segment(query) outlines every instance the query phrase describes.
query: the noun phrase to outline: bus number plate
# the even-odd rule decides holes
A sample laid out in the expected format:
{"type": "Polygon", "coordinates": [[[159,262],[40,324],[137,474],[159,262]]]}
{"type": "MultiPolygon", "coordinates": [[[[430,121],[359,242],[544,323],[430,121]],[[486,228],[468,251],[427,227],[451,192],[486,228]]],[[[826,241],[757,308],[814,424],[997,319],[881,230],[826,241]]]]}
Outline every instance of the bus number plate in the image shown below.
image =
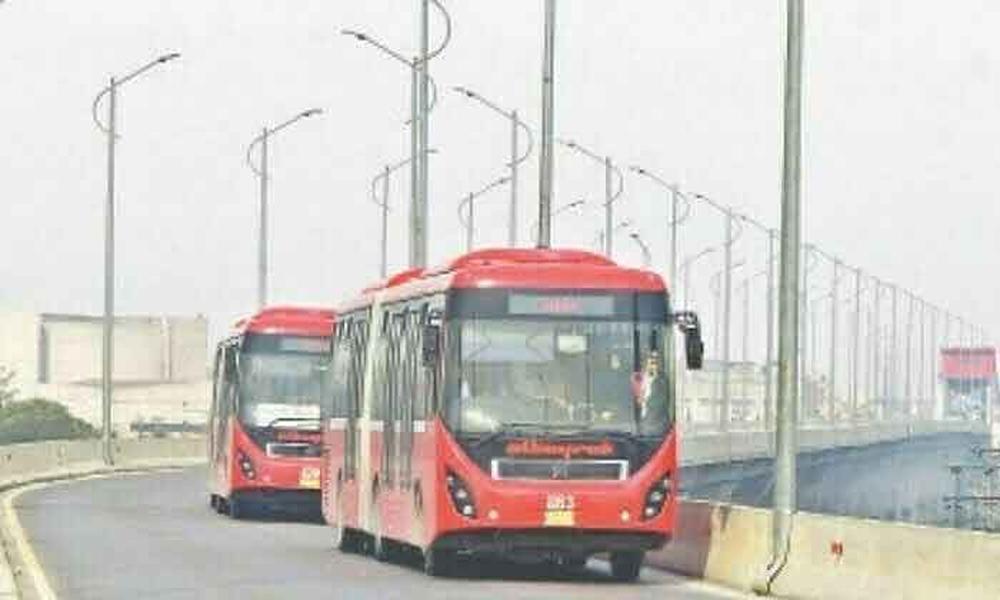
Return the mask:
{"type": "Polygon", "coordinates": [[[551,527],[567,527],[575,525],[575,499],[573,495],[567,494],[549,494],[546,501],[543,525],[551,527]]]}
{"type": "Polygon", "coordinates": [[[320,469],[316,467],[305,467],[300,470],[299,488],[316,489],[320,489],[320,469]]]}

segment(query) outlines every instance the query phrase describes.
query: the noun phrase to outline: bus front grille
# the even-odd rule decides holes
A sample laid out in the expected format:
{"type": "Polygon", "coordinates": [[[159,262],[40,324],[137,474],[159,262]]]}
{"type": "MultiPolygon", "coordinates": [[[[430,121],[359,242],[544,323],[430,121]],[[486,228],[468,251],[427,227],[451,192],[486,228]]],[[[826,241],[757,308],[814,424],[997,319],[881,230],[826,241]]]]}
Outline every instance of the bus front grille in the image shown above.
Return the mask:
{"type": "Polygon", "coordinates": [[[583,460],[521,459],[495,458],[491,464],[491,476],[496,479],[559,480],[625,480],[628,475],[628,460],[583,460]]]}

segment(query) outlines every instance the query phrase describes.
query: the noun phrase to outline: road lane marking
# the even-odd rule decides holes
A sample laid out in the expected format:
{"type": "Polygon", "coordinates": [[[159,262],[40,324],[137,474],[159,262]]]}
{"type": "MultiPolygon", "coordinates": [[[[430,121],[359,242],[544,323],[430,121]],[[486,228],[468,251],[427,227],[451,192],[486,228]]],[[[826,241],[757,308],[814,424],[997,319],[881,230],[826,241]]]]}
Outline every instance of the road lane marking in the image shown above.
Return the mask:
{"type": "Polygon", "coordinates": [[[14,502],[24,493],[49,486],[49,483],[38,483],[18,488],[7,493],[3,499],[3,513],[4,527],[14,544],[16,553],[24,570],[30,578],[38,600],[58,600],[52,588],[36,554],[33,550],[14,507],[14,502]]]}

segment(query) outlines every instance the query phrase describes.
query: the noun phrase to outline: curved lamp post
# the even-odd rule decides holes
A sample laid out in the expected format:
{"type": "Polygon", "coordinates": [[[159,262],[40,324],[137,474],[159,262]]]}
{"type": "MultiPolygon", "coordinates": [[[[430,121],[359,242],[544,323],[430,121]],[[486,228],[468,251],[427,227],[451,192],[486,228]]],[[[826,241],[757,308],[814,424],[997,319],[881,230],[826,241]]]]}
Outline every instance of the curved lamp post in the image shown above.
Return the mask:
{"type": "Polygon", "coordinates": [[[643,266],[646,270],[650,268],[652,261],[652,256],[649,248],[638,232],[632,231],[629,235],[636,243],[639,246],[643,256],[643,266]]]}
{"type": "Polygon", "coordinates": [[[530,128],[519,119],[517,110],[507,111],[468,88],[457,85],[454,90],[464,96],[476,101],[496,113],[511,121],[511,150],[509,166],[510,170],[510,198],[508,242],[509,246],[514,248],[517,244],[518,198],[518,166],[529,158],[534,146],[533,134],[530,128]],[[522,128],[527,138],[527,148],[519,157],[519,132],[522,128]]]}
{"type": "Polygon", "coordinates": [[[494,189],[510,182],[510,176],[503,176],[492,182],[478,191],[468,194],[459,205],[458,210],[458,216],[460,221],[464,226],[466,230],[466,252],[470,252],[473,248],[474,244],[474,204],[476,199],[484,195],[494,189]],[[464,213],[462,208],[468,206],[464,213]]]}
{"type": "MultiPolygon", "coordinates": [[[[391,165],[387,165],[379,174],[374,177],[371,183],[371,196],[374,203],[380,207],[381,219],[380,264],[380,278],[384,279],[387,275],[387,238],[389,203],[389,186],[391,175],[396,171],[412,163],[413,156],[391,165]],[[379,198],[378,189],[381,180],[381,198],[379,198]]],[[[437,149],[429,149],[427,154],[437,154],[437,149]]]]}
{"type": "Polygon", "coordinates": [[[602,157],[572,140],[557,139],[557,142],[568,148],[577,152],[603,165],[605,170],[605,220],[604,253],[609,258],[613,258],[613,204],[622,194],[624,187],[624,177],[621,171],[612,161],[610,157],[602,157]],[[613,174],[618,177],[618,188],[614,191],[613,174]]]}
{"type": "MultiPolygon", "coordinates": [[[[581,199],[566,204],[553,211],[552,212],[550,218],[554,220],[555,217],[563,213],[586,204],[586,201],[581,199]]],[[[532,225],[532,229],[535,243],[537,244],[538,228],[539,219],[536,218],[532,225]]]]}
{"type": "Polygon", "coordinates": [[[273,128],[265,126],[260,134],[250,143],[246,151],[246,163],[259,179],[260,185],[258,253],[258,308],[262,308],[267,304],[268,288],[268,189],[269,185],[268,152],[269,139],[279,132],[299,121],[306,118],[322,114],[322,109],[312,108],[302,112],[273,128]],[[260,147],[260,166],[255,165],[252,154],[258,143],[260,147]]]}
{"type": "Polygon", "coordinates": [[[628,168],[633,172],[650,180],[656,184],[668,190],[670,194],[671,216],[669,224],[670,234],[670,263],[669,284],[675,287],[677,274],[677,227],[690,216],[691,208],[691,202],[685,195],[681,193],[677,184],[668,182],[639,165],[633,165],[628,168]],[[684,213],[679,216],[678,212],[678,200],[684,200],[684,213]]]}
{"type": "Polygon", "coordinates": [[[107,143],[107,166],[104,251],[104,313],[102,323],[102,370],[101,381],[102,403],[102,444],[104,461],[108,465],[115,464],[111,441],[112,432],[113,340],[114,309],[115,247],[115,157],[117,136],[117,103],[118,89],[123,85],[139,77],[150,70],[180,57],[180,53],[169,53],[159,57],[121,78],[111,77],[108,85],[97,94],[92,105],[92,118],[99,129],[105,134],[107,143]],[[102,99],[108,97],[106,121],[102,121],[98,113],[102,99]]]}
{"type": "Polygon", "coordinates": [[[341,30],[341,34],[349,36],[378,50],[385,55],[406,66],[411,75],[411,116],[408,122],[411,132],[411,213],[409,230],[409,267],[426,266],[427,248],[427,162],[427,119],[437,102],[438,94],[436,84],[427,71],[426,64],[444,50],[451,38],[451,20],[447,12],[438,0],[423,0],[422,12],[421,57],[408,58],[367,33],[349,29],[341,30]],[[428,2],[433,2],[444,17],[446,28],[444,39],[434,51],[428,51],[428,2]]]}

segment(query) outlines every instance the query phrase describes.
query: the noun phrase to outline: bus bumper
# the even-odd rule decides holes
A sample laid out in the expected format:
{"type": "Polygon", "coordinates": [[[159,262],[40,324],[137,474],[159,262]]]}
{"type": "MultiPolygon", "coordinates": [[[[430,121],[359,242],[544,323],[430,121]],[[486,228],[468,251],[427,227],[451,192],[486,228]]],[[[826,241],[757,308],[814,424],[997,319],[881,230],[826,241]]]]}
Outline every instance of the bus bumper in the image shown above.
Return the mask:
{"type": "Polygon", "coordinates": [[[584,556],[607,552],[628,551],[648,551],[662,548],[671,537],[663,533],[649,532],[602,531],[566,529],[526,529],[522,530],[500,529],[456,531],[444,534],[431,545],[436,550],[458,551],[462,553],[528,557],[573,555],[584,556]]]}

